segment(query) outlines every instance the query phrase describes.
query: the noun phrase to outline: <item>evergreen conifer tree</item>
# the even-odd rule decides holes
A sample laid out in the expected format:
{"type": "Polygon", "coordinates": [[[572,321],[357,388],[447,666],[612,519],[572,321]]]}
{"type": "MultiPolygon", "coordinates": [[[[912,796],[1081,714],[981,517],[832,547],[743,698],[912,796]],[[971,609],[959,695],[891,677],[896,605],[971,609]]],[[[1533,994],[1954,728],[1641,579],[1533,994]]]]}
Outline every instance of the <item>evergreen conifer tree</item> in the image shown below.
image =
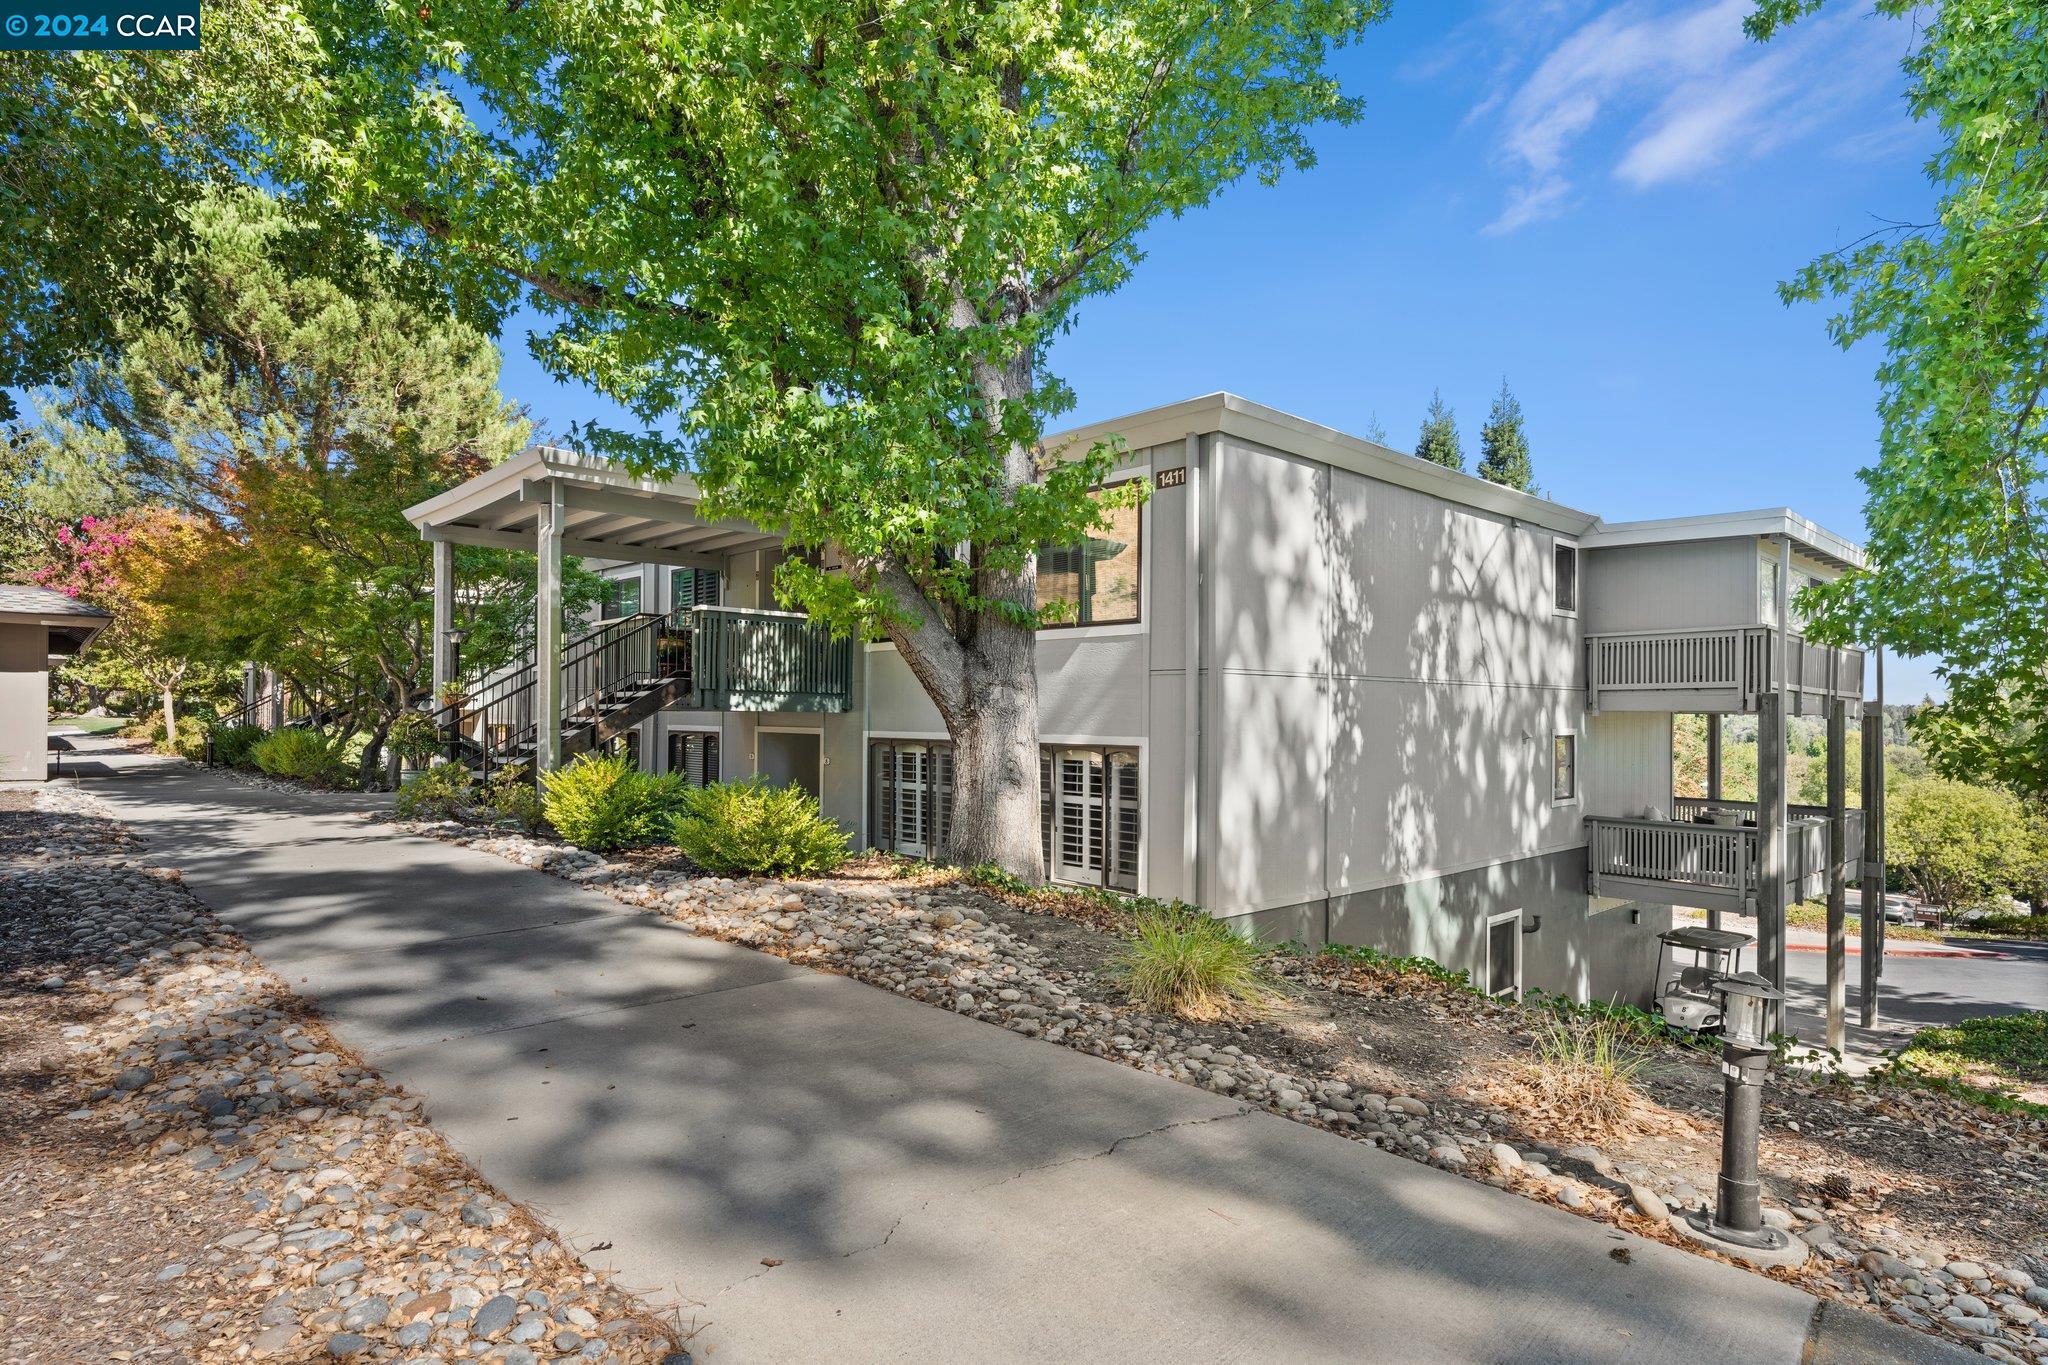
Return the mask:
{"type": "Polygon", "coordinates": [[[1442,400],[1439,389],[1433,395],[1422,426],[1414,454],[1419,458],[1462,472],[1465,465],[1465,459],[1453,412],[1442,400]]]}
{"type": "Polygon", "coordinates": [[[1492,482],[1527,492],[1533,492],[1533,472],[1521,406],[1504,379],[1481,434],[1481,459],[1477,469],[1479,476],[1492,482]]]}

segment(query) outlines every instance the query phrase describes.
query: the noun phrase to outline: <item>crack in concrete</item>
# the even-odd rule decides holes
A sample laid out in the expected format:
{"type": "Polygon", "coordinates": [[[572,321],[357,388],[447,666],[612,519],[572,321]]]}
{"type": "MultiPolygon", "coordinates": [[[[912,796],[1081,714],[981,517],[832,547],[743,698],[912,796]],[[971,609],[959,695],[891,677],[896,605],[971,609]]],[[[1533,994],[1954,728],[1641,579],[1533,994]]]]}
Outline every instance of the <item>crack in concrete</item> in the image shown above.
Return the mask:
{"type": "Polygon", "coordinates": [[[1208,1125],[1248,1117],[1259,1110],[1242,1105],[1232,1112],[1195,1119],[1178,1120],[1117,1138],[1102,1150],[1038,1163],[1008,1175],[944,1196],[934,1196],[922,1201],[914,1208],[897,1216],[883,1235],[873,1242],[841,1252],[830,1258],[811,1258],[799,1261],[780,1261],[774,1266],[765,1266],[721,1288],[699,1305],[708,1307],[710,1302],[785,1265],[806,1264],[825,1259],[847,1259],[884,1248],[908,1219],[921,1215],[942,1199],[956,1199],[981,1193],[1047,1171],[1103,1159],[1113,1155],[1126,1144],[1182,1128],[1208,1125]]]}

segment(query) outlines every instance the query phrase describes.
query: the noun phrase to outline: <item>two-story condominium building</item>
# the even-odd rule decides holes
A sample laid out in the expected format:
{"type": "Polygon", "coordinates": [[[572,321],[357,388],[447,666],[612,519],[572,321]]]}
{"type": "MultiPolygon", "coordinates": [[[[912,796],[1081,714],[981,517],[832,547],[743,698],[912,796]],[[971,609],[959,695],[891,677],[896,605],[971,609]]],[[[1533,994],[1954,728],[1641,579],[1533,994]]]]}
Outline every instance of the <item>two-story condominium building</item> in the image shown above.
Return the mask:
{"type": "MultiPolygon", "coordinates": [[[[1048,447],[1079,450],[1114,434],[1127,451],[1113,478],[1150,478],[1154,494],[1080,547],[1049,547],[1040,558],[1040,587],[1078,610],[1039,638],[1042,833],[1051,877],[1188,901],[1269,938],[1359,944],[1466,968],[1487,988],[1646,1001],[1672,905],[1767,913],[1856,873],[1864,852],[1858,815],[1784,807],[1784,763],[1764,753],[1760,803],[1681,799],[1673,791],[1673,715],[1757,712],[1767,738],[1789,710],[1862,715],[1863,656],[1809,645],[1782,628],[1801,579],[1827,579],[1861,562],[1856,548],[1784,510],[1624,524],[1485,482],[1227,394],[1215,394],[1055,436],[1048,447]]],[[[428,540],[539,548],[543,593],[538,654],[562,665],[493,679],[444,716],[471,762],[550,762],[598,744],[630,748],[646,768],[684,770],[698,781],[760,773],[806,786],[865,846],[944,857],[953,755],[940,717],[892,645],[838,641],[769,600],[781,542],[758,528],[700,520],[689,479],[641,479],[580,453],[539,447],[408,513],[428,540]],[[560,555],[579,554],[613,582],[604,620],[557,634],[560,555]]],[[[442,554],[441,634],[453,627],[442,554]]]]}

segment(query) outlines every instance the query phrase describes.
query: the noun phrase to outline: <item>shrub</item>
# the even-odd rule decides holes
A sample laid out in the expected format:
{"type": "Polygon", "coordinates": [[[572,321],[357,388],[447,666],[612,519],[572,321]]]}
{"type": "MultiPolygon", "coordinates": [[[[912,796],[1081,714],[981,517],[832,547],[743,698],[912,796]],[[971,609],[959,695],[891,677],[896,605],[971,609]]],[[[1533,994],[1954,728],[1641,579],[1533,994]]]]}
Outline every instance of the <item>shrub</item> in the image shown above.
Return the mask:
{"type": "Polygon", "coordinates": [[[2048,1080],[2048,1010],[1969,1019],[1957,1023],[1923,1029],[1910,1040],[1888,1068],[1887,1079],[1912,1081],[1996,1111],[2048,1117],[2048,1107],[2022,1097],[2018,1092],[2048,1080]]]}
{"type": "MultiPolygon", "coordinates": [[[[1968,924],[1969,929],[1985,933],[2033,938],[2048,938],[2048,914],[2016,915],[1984,915],[1968,924]]],[[[1896,927],[1892,927],[1887,933],[1896,933],[1896,927]]]]}
{"type": "Polygon", "coordinates": [[[408,767],[420,767],[442,750],[442,742],[438,730],[428,715],[418,711],[407,711],[393,721],[386,733],[385,747],[408,767]]]}
{"type": "Polygon", "coordinates": [[[1548,1013],[1535,1028],[1534,1056],[1521,1071],[1521,1086],[1531,1102],[1549,1111],[1548,1116],[1558,1125],[1597,1134],[1621,1128],[1640,1101],[1633,1082],[1647,1064],[1647,1057],[1630,1046],[1628,1025],[1621,1019],[1583,1014],[1548,1013]]]}
{"type": "Polygon", "coordinates": [[[673,842],[697,865],[716,875],[810,876],[836,869],[848,854],[848,835],[839,826],[822,815],[816,799],[795,786],[774,786],[756,778],[741,782],[711,784],[699,789],[681,786],[681,809],[670,824],[673,842]]]}
{"type": "Polygon", "coordinates": [[[269,734],[250,748],[250,756],[258,768],[268,774],[324,786],[340,786],[348,776],[347,763],[341,747],[317,732],[307,728],[287,728],[269,734]]]}
{"type": "Polygon", "coordinates": [[[1199,1021],[1266,1014],[1277,1000],[1282,986],[1267,964],[1271,947],[1189,907],[1175,905],[1146,907],[1133,916],[1127,945],[1114,970],[1132,1001],[1145,1009],[1199,1021]]]}
{"type": "Polygon", "coordinates": [[[546,819],[564,840],[598,853],[651,842],[660,837],[667,817],[673,811],[678,783],[653,778],[636,770],[624,756],[586,754],[567,766],[544,775],[541,787],[541,807],[546,819]]]}
{"type": "Polygon", "coordinates": [[[448,764],[419,771],[401,785],[394,800],[394,812],[403,819],[454,819],[464,806],[472,803],[472,786],[469,772],[458,765],[448,764]]]}
{"type": "Polygon", "coordinates": [[[252,765],[251,750],[268,732],[257,724],[215,726],[211,733],[214,761],[219,764],[244,767],[252,765]]]}
{"type": "Polygon", "coordinates": [[[511,821],[527,831],[537,830],[545,821],[545,812],[541,795],[525,765],[514,765],[495,772],[484,788],[485,802],[498,817],[511,821]]]}

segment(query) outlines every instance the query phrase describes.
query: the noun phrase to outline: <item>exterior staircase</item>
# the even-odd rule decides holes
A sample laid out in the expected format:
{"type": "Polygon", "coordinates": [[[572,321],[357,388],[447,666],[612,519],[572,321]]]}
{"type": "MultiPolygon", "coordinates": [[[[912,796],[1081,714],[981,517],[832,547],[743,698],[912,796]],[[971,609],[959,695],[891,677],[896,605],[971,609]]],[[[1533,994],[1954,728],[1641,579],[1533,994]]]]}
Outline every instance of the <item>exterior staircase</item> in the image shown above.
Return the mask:
{"type": "MultiPolygon", "coordinates": [[[[664,709],[844,712],[851,704],[853,641],[838,640],[801,614],[696,605],[670,613],[642,613],[604,622],[564,647],[561,663],[561,753],[564,758],[595,750],[664,709]]],[[[537,745],[537,670],[531,661],[473,689],[471,695],[431,713],[450,758],[482,777],[511,765],[533,764],[537,745]]]]}

